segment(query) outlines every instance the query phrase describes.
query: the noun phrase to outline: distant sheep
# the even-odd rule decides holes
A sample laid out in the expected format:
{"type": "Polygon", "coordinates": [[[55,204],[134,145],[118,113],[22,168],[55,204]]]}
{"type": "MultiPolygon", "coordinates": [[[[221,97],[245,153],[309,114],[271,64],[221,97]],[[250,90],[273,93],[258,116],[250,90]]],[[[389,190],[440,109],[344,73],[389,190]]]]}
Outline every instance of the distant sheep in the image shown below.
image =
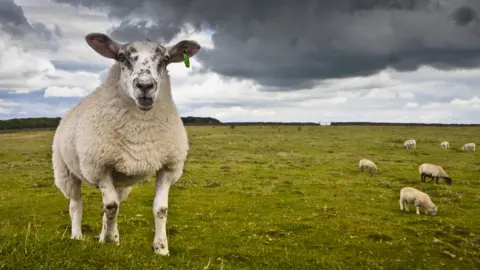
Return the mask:
{"type": "Polygon", "coordinates": [[[428,194],[425,193],[412,187],[405,187],[401,189],[399,202],[401,211],[409,211],[408,204],[414,204],[416,208],[416,214],[420,216],[420,208],[424,209],[426,215],[431,214],[429,215],[436,216],[438,209],[432,201],[428,194]]]}
{"type": "Polygon", "coordinates": [[[447,141],[443,141],[444,142],[441,142],[440,146],[442,147],[440,148],[446,149],[450,148],[449,142],[447,141]]]}
{"type": "Polygon", "coordinates": [[[416,149],[416,140],[412,139],[408,139],[410,140],[406,140],[404,143],[404,148],[408,148],[406,149],[411,148],[416,149]]]}
{"type": "Polygon", "coordinates": [[[433,164],[425,163],[424,163],[419,166],[419,172],[421,176],[421,181],[424,182],[427,177],[431,178],[432,179],[428,182],[432,182],[435,178],[437,185],[438,183],[438,179],[441,178],[449,185],[453,184],[452,183],[452,180],[444,170],[441,166],[433,164]]]}
{"type": "Polygon", "coordinates": [[[465,151],[475,151],[476,149],[476,144],[474,143],[467,143],[463,145],[462,150],[465,151]]]}
{"type": "Polygon", "coordinates": [[[380,171],[380,170],[373,161],[366,159],[361,159],[359,162],[359,168],[362,173],[364,168],[368,168],[370,173],[372,170],[377,173],[381,172],[380,171]]]}

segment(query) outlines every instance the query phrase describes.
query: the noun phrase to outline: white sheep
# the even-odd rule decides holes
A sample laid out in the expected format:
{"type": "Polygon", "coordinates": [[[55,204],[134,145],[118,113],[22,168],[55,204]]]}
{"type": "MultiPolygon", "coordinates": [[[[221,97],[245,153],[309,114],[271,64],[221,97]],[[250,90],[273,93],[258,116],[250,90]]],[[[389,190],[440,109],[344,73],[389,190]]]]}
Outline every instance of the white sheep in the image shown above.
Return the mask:
{"type": "Polygon", "coordinates": [[[416,149],[416,140],[412,139],[408,139],[410,140],[406,140],[404,143],[404,148],[408,148],[406,149],[411,148],[416,149]]]}
{"type": "Polygon", "coordinates": [[[359,162],[359,168],[362,173],[364,168],[368,168],[370,173],[373,169],[373,171],[379,173],[380,171],[380,170],[373,161],[366,159],[361,159],[359,162]]]}
{"type": "Polygon", "coordinates": [[[408,204],[414,204],[416,208],[416,214],[420,215],[420,208],[423,208],[426,215],[430,214],[431,215],[436,216],[438,209],[432,201],[428,194],[425,193],[412,187],[403,187],[400,192],[400,197],[399,201],[400,205],[400,210],[402,211],[404,210],[408,212],[409,211],[408,204]]]}
{"type": "Polygon", "coordinates": [[[172,97],[169,75],[166,68],[169,64],[183,61],[184,51],[191,57],[199,51],[200,46],[196,41],[184,40],[172,46],[166,47],[148,40],[137,41],[125,44],[119,44],[106,35],[98,33],[92,33],[85,36],[87,44],[101,55],[116,61],[111,67],[108,76],[101,85],[67,112],[57,128],[53,141],[52,156],[55,184],[65,197],[70,199],[71,239],[82,239],[81,223],[82,215],[82,204],[81,183],[98,186],[101,190],[104,213],[102,230],[99,238],[100,242],[113,242],[119,245],[119,235],[117,227],[117,219],[120,203],[126,200],[134,185],[156,174],[155,196],[153,207],[155,234],[152,248],[156,254],[169,255],[166,231],[168,200],[170,186],[177,182],[182,175],[189,148],[187,133],[172,97]]]}
{"type": "Polygon", "coordinates": [[[424,182],[427,177],[431,178],[432,179],[428,182],[432,182],[435,178],[437,185],[438,183],[439,178],[445,179],[444,180],[448,185],[452,185],[452,180],[444,170],[441,166],[433,164],[428,163],[424,163],[419,166],[419,172],[421,177],[421,181],[424,182]]]}
{"type": "Polygon", "coordinates": [[[440,146],[442,147],[440,148],[446,149],[450,148],[449,142],[447,141],[443,141],[444,142],[441,142],[440,146]]]}
{"type": "Polygon", "coordinates": [[[476,144],[472,142],[473,143],[467,143],[463,145],[462,150],[465,151],[475,151],[476,149],[476,144]]]}

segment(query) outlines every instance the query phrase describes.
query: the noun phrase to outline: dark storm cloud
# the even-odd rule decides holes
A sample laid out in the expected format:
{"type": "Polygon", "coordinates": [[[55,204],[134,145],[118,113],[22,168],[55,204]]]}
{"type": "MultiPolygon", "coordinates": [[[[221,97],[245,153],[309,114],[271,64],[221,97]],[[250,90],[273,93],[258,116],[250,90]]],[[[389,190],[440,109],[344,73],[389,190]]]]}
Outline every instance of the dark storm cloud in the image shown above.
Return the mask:
{"type": "Polygon", "coordinates": [[[11,0],[0,0],[0,32],[6,33],[14,40],[18,40],[27,41],[23,43],[27,47],[38,47],[54,49],[58,48],[58,38],[62,38],[63,34],[61,28],[56,24],[53,30],[49,29],[45,24],[39,22],[29,23],[21,7],[17,5],[11,0]]]}
{"type": "Polygon", "coordinates": [[[217,31],[213,37],[215,50],[202,49],[197,56],[208,68],[220,74],[232,77],[254,79],[268,89],[288,90],[309,87],[321,79],[368,75],[388,67],[404,71],[413,70],[424,64],[446,69],[460,67],[477,67],[480,62],[480,25],[477,15],[480,8],[480,0],[296,0],[249,0],[237,1],[201,0],[154,1],[142,0],[135,1],[89,0],[53,0],[60,3],[68,3],[94,8],[107,8],[110,16],[124,21],[110,32],[113,37],[124,41],[147,37],[157,40],[168,41],[180,30],[184,23],[191,23],[195,28],[209,27],[217,31]],[[131,18],[143,19],[138,23],[133,23],[131,18]]]}
{"type": "Polygon", "coordinates": [[[462,6],[455,10],[453,14],[452,13],[453,17],[457,24],[462,26],[466,25],[475,20],[478,20],[477,13],[474,9],[468,6],[462,6]]]}

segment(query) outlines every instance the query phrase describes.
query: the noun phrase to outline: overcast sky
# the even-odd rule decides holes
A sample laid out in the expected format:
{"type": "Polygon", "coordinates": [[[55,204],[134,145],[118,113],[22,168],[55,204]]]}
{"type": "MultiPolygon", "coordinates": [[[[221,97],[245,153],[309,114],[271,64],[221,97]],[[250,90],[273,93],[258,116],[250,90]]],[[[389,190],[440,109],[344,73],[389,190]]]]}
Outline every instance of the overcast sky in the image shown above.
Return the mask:
{"type": "Polygon", "coordinates": [[[168,45],[183,39],[194,39],[203,47],[191,60],[191,68],[186,68],[182,63],[170,65],[173,95],[182,116],[211,116],[223,121],[356,121],[480,123],[480,0],[252,0],[232,1],[218,0],[117,0],[0,0],[0,119],[20,117],[61,116],[81,98],[94,90],[104,77],[113,60],[101,57],[86,44],[84,37],[91,32],[104,32],[121,43],[146,38],[168,45]]]}

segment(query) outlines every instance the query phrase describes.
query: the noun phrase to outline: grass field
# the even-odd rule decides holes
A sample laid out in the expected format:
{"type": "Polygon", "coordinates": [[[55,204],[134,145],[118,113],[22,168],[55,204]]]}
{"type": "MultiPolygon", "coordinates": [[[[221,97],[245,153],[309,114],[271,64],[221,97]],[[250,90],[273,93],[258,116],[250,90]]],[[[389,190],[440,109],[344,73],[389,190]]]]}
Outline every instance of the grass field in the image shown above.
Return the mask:
{"type": "Polygon", "coordinates": [[[300,131],[294,126],[238,126],[234,128],[218,127],[188,127],[191,149],[184,176],[171,190],[168,217],[169,257],[155,256],[151,249],[154,229],[152,209],[154,181],[150,181],[135,188],[126,202],[121,205],[119,218],[120,246],[97,243],[95,238],[101,231],[102,207],[99,189],[83,186],[84,202],[83,229],[86,241],[70,241],[68,201],[54,186],[51,164],[51,146],[53,131],[0,133],[0,268],[25,269],[276,269],[480,269],[480,153],[456,151],[466,142],[479,141],[480,127],[405,127],[355,126],[302,127],[300,131]],[[408,213],[399,210],[399,190],[405,186],[412,186],[428,193],[439,208],[438,216],[416,215],[412,205],[408,213]],[[453,180],[453,185],[421,183],[417,167],[424,161],[442,165],[453,180]],[[362,156],[376,161],[382,172],[378,174],[359,173],[357,163],[362,156]],[[403,141],[410,138],[417,139],[417,150],[403,150],[403,141]],[[438,144],[447,139],[453,149],[443,150],[438,144]]]}

